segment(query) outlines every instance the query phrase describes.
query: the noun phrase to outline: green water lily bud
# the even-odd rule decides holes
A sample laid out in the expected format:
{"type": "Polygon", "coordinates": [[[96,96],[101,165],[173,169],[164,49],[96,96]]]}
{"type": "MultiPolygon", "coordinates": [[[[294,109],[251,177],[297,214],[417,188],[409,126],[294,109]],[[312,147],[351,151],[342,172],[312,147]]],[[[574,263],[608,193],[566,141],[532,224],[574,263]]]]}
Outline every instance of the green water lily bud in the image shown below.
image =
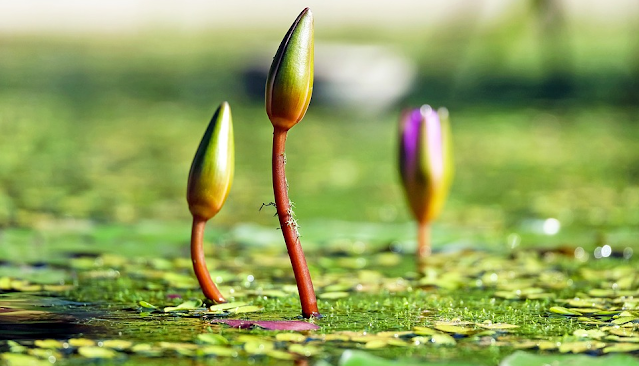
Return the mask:
{"type": "Polygon", "coordinates": [[[232,120],[230,106],[224,101],[216,111],[208,126],[197,150],[190,169],[187,188],[187,200],[191,214],[196,217],[208,220],[219,212],[228,196],[231,186],[234,173],[234,144],[232,120]]]}
{"type": "Polygon", "coordinates": [[[274,127],[288,130],[303,118],[309,105],[313,87],[314,63],[314,34],[313,17],[310,9],[306,8],[300,14],[290,28],[281,43],[271,65],[266,84],[266,111],[274,127]]]}
{"type": "Polygon", "coordinates": [[[452,147],[448,111],[443,108],[436,112],[428,105],[405,112],[401,120],[399,164],[401,178],[410,207],[418,222],[430,222],[438,216],[446,200],[453,176],[452,147]]]}

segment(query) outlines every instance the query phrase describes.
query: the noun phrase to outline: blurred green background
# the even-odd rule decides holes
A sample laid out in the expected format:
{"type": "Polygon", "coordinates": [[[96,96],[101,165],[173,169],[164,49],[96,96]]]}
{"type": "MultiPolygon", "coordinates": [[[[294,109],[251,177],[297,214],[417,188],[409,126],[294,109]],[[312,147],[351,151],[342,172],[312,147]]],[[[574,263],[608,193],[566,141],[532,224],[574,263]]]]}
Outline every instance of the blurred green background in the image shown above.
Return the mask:
{"type": "MultiPolygon", "coordinates": [[[[330,237],[336,222],[370,223],[396,227],[407,238],[413,237],[397,175],[397,122],[401,109],[426,104],[450,109],[455,146],[456,177],[448,203],[436,227],[436,237],[446,241],[494,242],[515,245],[520,234],[543,234],[547,218],[558,219],[562,229],[551,243],[592,246],[604,243],[634,246],[639,222],[639,40],[639,6],[628,0],[612,4],[591,0],[588,10],[573,1],[496,1],[420,2],[405,0],[394,5],[352,1],[330,2],[308,1],[315,15],[318,68],[316,93],[305,119],[290,132],[287,146],[289,191],[302,228],[330,237]],[[380,59],[343,50],[359,50],[364,45],[401,62],[407,87],[386,103],[366,103],[367,95],[348,103],[338,94],[354,82],[371,81],[366,90],[376,95],[394,88],[383,65],[372,74],[365,67],[380,59]],[[347,75],[333,76],[351,59],[347,75]]],[[[272,200],[270,158],[272,128],[264,112],[260,76],[301,5],[290,0],[269,5],[248,1],[225,5],[200,2],[112,2],[106,6],[65,0],[55,6],[40,1],[2,2],[0,34],[0,227],[43,230],[147,222],[189,227],[190,219],[184,196],[187,174],[195,149],[215,108],[225,99],[231,103],[236,134],[236,176],[229,200],[211,225],[229,229],[242,222],[277,227],[273,208],[258,209],[272,200]]]]}

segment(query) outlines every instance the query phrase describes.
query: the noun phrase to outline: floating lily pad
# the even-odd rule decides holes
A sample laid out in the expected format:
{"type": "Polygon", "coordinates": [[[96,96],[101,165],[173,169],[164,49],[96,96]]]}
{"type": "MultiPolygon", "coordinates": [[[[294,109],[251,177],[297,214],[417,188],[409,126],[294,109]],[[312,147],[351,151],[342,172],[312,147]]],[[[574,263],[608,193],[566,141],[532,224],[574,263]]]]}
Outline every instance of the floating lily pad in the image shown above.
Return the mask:
{"type": "Polygon", "coordinates": [[[317,347],[310,345],[295,344],[291,344],[288,348],[288,351],[303,356],[307,357],[314,356],[320,353],[321,349],[317,347]]]}
{"type": "Polygon", "coordinates": [[[348,292],[339,291],[337,292],[328,292],[318,295],[318,298],[328,300],[339,299],[349,297],[351,294],[348,292]]]}
{"type": "Polygon", "coordinates": [[[463,335],[467,335],[472,333],[476,331],[472,328],[453,325],[441,324],[443,325],[436,325],[434,328],[437,330],[448,333],[463,335]]]}
{"type": "Polygon", "coordinates": [[[82,356],[87,358],[98,359],[109,359],[114,358],[118,356],[118,352],[108,348],[89,346],[83,346],[78,349],[78,354],[82,356]]]}
{"type": "Polygon", "coordinates": [[[142,308],[149,309],[157,309],[157,307],[156,306],[149,303],[145,301],[142,300],[138,302],[138,305],[142,307],[142,308]]]}
{"type": "Polygon", "coordinates": [[[451,336],[447,334],[435,334],[431,336],[430,342],[434,344],[441,345],[456,345],[456,340],[451,336]]]}
{"type": "Polygon", "coordinates": [[[619,343],[611,345],[603,349],[604,354],[605,353],[623,353],[634,352],[639,351],[639,344],[637,343],[619,343]]]}
{"type": "Polygon", "coordinates": [[[280,350],[271,350],[266,352],[266,355],[273,358],[281,360],[293,360],[298,359],[296,355],[292,353],[280,350]]]}
{"type": "Polygon", "coordinates": [[[109,348],[120,351],[125,350],[133,346],[133,342],[125,340],[106,340],[102,342],[102,347],[109,348]]]}
{"type": "Polygon", "coordinates": [[[519,328],[519,326],[517,325],[502,323],[493,323],[487,322],[489,323],[484,322],[486,323],[477,323],[476,325],[483,328],[487,329],[502,330],[519,328]]]}
{"type": "Polygon", "coordinates": [[[613,357],[608,356],[604,357],[595,357],[583,355],[543,355],[533,354],[521,351],[517,351],[503,360],[499,366],[537,366],[541,365],[564,366],[586,365],[591,366],[635,366],[639,365],[639,361],[631,356],[621,355],[616,355],[613,357]]]}
{"type": "Polygon", "coordinates": [[[213,323],[223,323],[228,325],[231,327],[245,329],[255,326],[270,330],[290,330],[294,331],[313,330],[319,329],[320,327],[311,323],[303,321],[252,321],[244,320],[222,319],[215,319],[210,321],[213,323]]]}
{"type": "Polygon", "coordinates": [[[229,313],[234,314],[240,314],[249,313],[260,312],[264,310],[264,308],[258,306],[250,305],[248,306],[244,306],[238,307],[231,309],[228,310],[229,313]]]}
{"type": "Polygon", "coordinates": [[[225,345],[229,344],[229,342],[226,338],[219,334],[209,333],[205,333],[201,334],[197,334],[197,340],[200,342],[212,345],[225,345]]]}
{"type": "Polygon", "coordinates": [[[305,335],[297,333],[279,333],[277,334],[276,335],[276,340],[280,341],[300,343],[306,341],[307,337],[305,335]]]}
{"type": "Polygon", "coordinates": [[[72,347],[91,346],[95,346],[96,344],[97,343],[93,340],[84,338],[72,338],[67,341],[67,343],[72,347]]]}
{"type": "Polygon", "coordinates": [[[238,353],[235,349],[219,345],[212,345],[208,346],[202,347],[198,349],[198,354],[208,356],[213,355],[223,357],[237,357],[238,353]]]}
{"type": "Polygon", "coordinates": [[[182,311],[195,310],[201,308],[203,304],[201,300],[197,299],[193,299],[184,302],[174,307],[166,307],[164,308],[164,312],[182,311]]]}
{"type": "Polygon", "coordinates": [[[576,311],[571,310],[564,307],[556,306],[549,308],[549,311],[552,313],[568,316],[580,316],[584,314],[582,314],[576,311]]]}
{"type": "Polygon", "coordinates": [[[255,340],[244,343],[243,347],[245,351],[249,354],[253,355],[260,354],[264,354],[271,351],[275,349],[274,343],[270,341],[264,340],[255,340]]]}
{"type": "Polygon", "coordinates": [[[51,366],[51,363],[47,360],[43,360],[38,358],[34,356],[24,354],[14,353],[1,353],[0,358],[4,361],[3,363],[7,366],[51,366]]]}
{"type": "Polygon", "coordinates": [[[594,329],[586,330],[582,329],[578,329],[573,332],[573,335],[579,338],[583,338],[600,339],[606,336],[606,333],[598,329],[594,329]]]}
{"type": "Polygon", "coordinates": [[[594,351],[605,347],[607,343],[596,341],[580,341],[576,342],[563,342],[559,347],[559,352],[564,353],[569,353],[567,352],[576,353],[581,353],[589,351],[594,351]]]}
{"type": "Polygon", "coordinates": [[[33,344],[37,347],[44,348],[56,349],[60,349],[64,347],[64,344],[60,341],[52,339],[48,339],[44,340],[35,340],[33,344]]]}

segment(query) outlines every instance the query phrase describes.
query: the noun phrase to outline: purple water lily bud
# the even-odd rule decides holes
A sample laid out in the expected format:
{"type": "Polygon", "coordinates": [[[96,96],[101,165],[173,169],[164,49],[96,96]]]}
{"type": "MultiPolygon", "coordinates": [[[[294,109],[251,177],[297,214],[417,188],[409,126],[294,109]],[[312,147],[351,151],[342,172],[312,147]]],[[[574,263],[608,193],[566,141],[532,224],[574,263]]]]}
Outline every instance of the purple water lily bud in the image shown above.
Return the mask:
{"type": "Polygon", "coordinates": [[[447,110],[442,108],[438,111],[433,110],[430,106],[425,105],[420,108],[407,111],[402,116],[400,126],[400,145],[399,160],[401,180],[411,209],[417,221],[421,223],[430,222],[438,216],[445,202],[452,181],[453,173],[451,137],[447,110]]]}

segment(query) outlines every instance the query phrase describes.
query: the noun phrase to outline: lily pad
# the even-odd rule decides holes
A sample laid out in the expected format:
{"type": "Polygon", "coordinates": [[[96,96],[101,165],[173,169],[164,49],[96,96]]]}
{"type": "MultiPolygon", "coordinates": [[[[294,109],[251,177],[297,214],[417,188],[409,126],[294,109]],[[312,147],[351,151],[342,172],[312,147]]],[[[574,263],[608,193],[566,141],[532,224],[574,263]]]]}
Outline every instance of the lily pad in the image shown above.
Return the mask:
{"type": "Polygon", "coordinates": [[[209,310],[213,312],[222,311],[233,309],[244,306],[246,306],[249,304],[246,302],[230,302],[228,303],[216,304],[209,307],[209,310]]]}
{"type": "Polygon", "coordinates": [[[579,316],[584,315],[579,312],[570,310],[564,307],[556,306],[549,308],[549,311],[552,313],[568,316],[579,316]]]}
{"type": "Polygon", "coordinates": [[[350,296],[352,295],[348,292],[339,291],[335,292],[328,292],[318,295],[318,298],[326,300],[331,300],[345,298],[350,296]]]}
{"type": "Polygon", "coordinates": [[[503,360],[499,366],[537,366],[541,365],[564,366],[578,366],[582,365],[595,366],[639,366],[639,360],[631,356],[624,355],[620,355],[600,357],[595,357],[583,355],[543,355],[533,354],[521,351],[517,351],[503,360]]]}
{"type": "Polygon", "coordinates": [[[78,354],[82,356],[87,358],[98,359],[108,359],[115,358],[119,353],[109,348],[98,347],[92,346],[83,346],[78,349],[78,354]]]}
{"type": "Polygon", "coordinates": [[[245,320],[223,319],[213,319],[210,323],[223,323],[228,325],[233,328],[247,329],[256,326],[269,330],[290,330],[294,331],[315,330],[321,328],[317,325],[303,321],[253,321],[245,320]]]}
{"type": "Polygon", "coordinates": [[[201,308],[203,304],[201,300],[197,299],[193,299],[184,302],[174,307],[166,307],[164,308],[164,312],[185,311],[191,310],[195,310],[201,308]]]}
{"type": "Polygon", "coordinates": [[[205,333],[201,334],[198,334],[197,339],[200,342],[205,343],[211,345],[225,345],[229,344],[229,342],[226,338],[219,334],[209,333],[205,333]]]}

